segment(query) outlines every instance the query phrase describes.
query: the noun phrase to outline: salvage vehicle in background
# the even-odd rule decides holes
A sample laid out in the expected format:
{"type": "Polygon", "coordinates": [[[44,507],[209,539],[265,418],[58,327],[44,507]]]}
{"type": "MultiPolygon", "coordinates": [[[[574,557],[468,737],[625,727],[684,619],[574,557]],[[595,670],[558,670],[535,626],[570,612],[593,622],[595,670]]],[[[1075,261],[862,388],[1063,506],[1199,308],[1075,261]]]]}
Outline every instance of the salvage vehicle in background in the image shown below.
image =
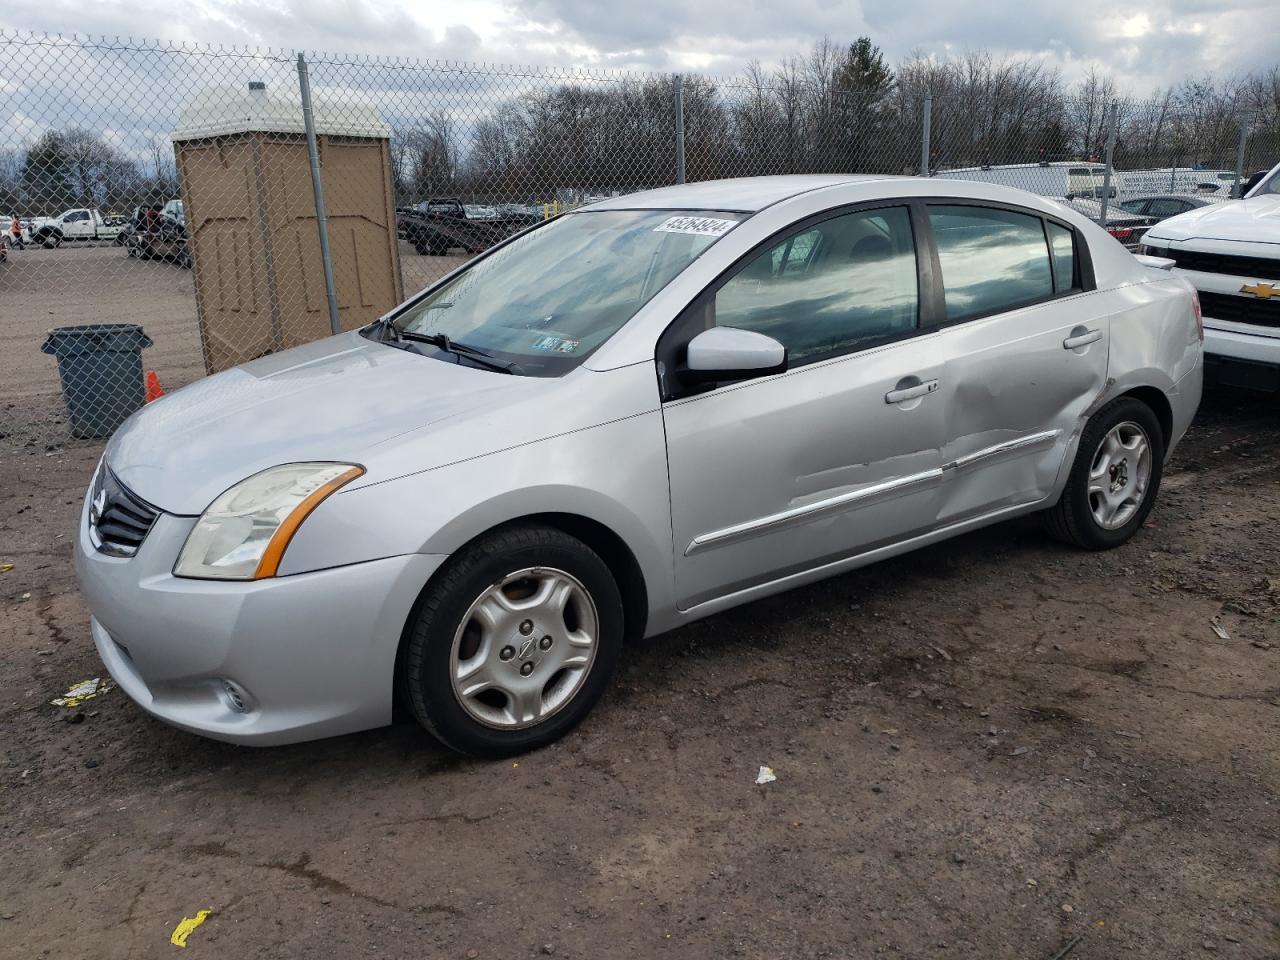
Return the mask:
{"type": "Polygon", "coordinates": [[[144,259],[161,259],[190,269],[192,263],[182,200],[171,200],[162,205],[142,206],[136,208],[123,233],[124,243],[129,257],[144,259]]]}
{"type": "Polygon", "coordinates": [[[149,228],[133,229],[125,242],[129,256],[141,259],[157,259],[173,263],[189,269],[192,264],[188,237],[184,222],[164,215],[156,218],[149,228]]]}
{"type": "Polygon", "coordinates": [[[1160,222],[1145,235],[1141,252],[1174,260],[1174,269],[1197,288],[1204,314],[1206,363],[1211,374],[1224,384],[1270,392],[1280,390],[1280,165],[1276,166],[1250,190],[1243,199],[1199,208],[1160,222]]]}
{"type": "Polygon", "coordinates": [[[53,218],[35,218],[30,227],[30,241],[48,248],[53,248],[66,241],[114,240],[122,226],[119,222],[108,223],[97,208],[71,208],[53,218]]]}
{"type": "Polygon", "coordinates": [[[469,218],[463,204],[456,198],[433,198],[410,207],[397,208],[397,234],[412,245],[419,255],[442,256],[451,249],[460,248],[469,253],[479,253],[537,220],[526,215],[493,216],[478,220],[469,218]]]}
{"type": "MultiPolygon", "coordinates": [[[[1125,210],[1114,200],[1109,201],[1104,229],[1130,251],[1136,250],[1144,233],[1153,221],[1148,217],[1136,215],[1125,210]]],[[[1100,222],[1102,217],[1102,205],[1100,200],[1084,198],[1062,200],[1066,206],[1081,213],[1096,223],[1100,222]]]]}
{"type": "Polygon", "coordinates": [[[259,359],[170,393],[136,412],[109,442],[86,497],[76,538],[76,564],[98,654],[121,687],[147,711],[183,729],[242,744],[274,745],[388,724],[397,699],[445,745],[476,756],[502,756],[546,745],[581,721],[604,691],[627,642],[1021,514],[1042,513],[1052,535],[1089,550],[1117,547],[1135,535],[1155,502],[1165,461],[1186,430],[1201,397],[1202,345],[1194,292],[1183,279],[1131,256],[1083,214],[1019,190],[956,180],[854,176],[786,176],[689,184],[615,198],[559,216],[499,244],[367,327],[259,359]]]}
{"type": "Polygon", "coordinates": [[[1223,197],[1210,194],[1191,195],[1183,194],[1151,194],[1149,195],[1126,196],[1115,204],[1120,209],[1134,215],[1147,218],[1150,225],[1188,211],[1224,201],[1223,197]]]}

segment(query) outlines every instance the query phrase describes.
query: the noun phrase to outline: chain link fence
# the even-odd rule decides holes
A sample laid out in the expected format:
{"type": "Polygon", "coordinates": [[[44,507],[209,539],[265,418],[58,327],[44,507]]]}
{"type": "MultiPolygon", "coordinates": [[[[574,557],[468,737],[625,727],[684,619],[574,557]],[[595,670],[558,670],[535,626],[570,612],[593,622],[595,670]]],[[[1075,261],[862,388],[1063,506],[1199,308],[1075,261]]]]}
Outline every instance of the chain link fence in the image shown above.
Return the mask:
{"type": "Polygon", "coordinates": [[[104,437],[151,396],[255,358],[363,325],[512,232],[596,199],[692,180],[776,174],[856,172],[990,180],[1069,200],[1125,242],[1137,242],[1132,202],[1152,194],[1226,202],[1239,177],[1276,162],[1279,144],[1276,102],[1119,101],[1105,94],[1065,97],[1054,85],[968,84],[942,70],[879,77],[854,55],[822,44],[810,59],[728,77],[523,68],[135,41],[97,40],[0,31],[0,221],[8,247],[0,271],[0,449],[51,448],[74,438],[104,437]]]}

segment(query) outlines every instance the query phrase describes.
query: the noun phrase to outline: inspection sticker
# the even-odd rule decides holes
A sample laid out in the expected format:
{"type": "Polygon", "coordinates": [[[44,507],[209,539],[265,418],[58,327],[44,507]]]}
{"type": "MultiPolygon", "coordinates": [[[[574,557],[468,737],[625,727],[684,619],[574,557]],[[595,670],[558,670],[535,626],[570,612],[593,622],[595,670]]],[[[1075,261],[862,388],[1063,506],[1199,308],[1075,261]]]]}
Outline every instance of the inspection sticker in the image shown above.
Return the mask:
{"type": "Polygon", "coordinates": [[[725,219],[691,216],[675,216],[668,219],[654,229],[654,232],[662,232],[710,236],[721,236],[737,225],[737,221],[725,219]]]}
{"type": "Polygon", "coordinates": [[[543,336],[533,343],[533,349],[549,352],[570,354],[576,352],[581,341],[555,336],[543,336]]]}

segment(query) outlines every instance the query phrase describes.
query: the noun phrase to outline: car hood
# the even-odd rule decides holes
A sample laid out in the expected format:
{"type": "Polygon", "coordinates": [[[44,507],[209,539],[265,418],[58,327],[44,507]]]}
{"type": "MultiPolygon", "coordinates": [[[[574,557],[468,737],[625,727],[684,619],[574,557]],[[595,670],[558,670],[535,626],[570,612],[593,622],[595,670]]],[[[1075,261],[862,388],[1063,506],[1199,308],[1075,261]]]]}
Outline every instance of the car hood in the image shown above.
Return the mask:
{"type": "MultiPolygon", "coordinates": [[[[272,355],[198,381],[151,403],[132,415],[109,442],[104,458],[118,478],[139,496],[168,513],[199,515],[217,495],[244,478],[277,464],[315,460],[348,461],[367,466],[361,485],[391,478],[379,454],[397,439],[458,416],[478,416],[555,391],[559,380],[508,375],[411,353],[349,333],[272,355]]],[[[412,467],[419,470],[487,452],[485,444],[501,445],[504,439],[487,430],[464,450],[455,434],[449,450],[426,450],[412,467]]]]}
{"type": "Polygon", "coordinates": [[[1267,195],[1201,207],[1159,222],[1148,234],[1150,238],[1177,241],[1196,239],[1215,239],[1248,242],[1280,243],[1280,195],[1267,195]]]}

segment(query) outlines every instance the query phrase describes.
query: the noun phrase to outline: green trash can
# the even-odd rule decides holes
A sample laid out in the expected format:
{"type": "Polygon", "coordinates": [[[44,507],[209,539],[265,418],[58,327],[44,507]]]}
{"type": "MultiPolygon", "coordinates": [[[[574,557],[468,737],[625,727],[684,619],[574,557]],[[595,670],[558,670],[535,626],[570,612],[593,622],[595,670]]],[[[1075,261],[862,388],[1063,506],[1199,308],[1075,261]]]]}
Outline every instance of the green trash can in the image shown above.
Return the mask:
{"type": "Polygon", "coordinates": [[[56,358],[63,393],[74,437],[83,439],[107,437],[132,413],[144,405],[146,396],[141,351],[154,344],[140,326],[132,324],[91,324],[55,328],[49,332],[40,350],[56,358]]]}

